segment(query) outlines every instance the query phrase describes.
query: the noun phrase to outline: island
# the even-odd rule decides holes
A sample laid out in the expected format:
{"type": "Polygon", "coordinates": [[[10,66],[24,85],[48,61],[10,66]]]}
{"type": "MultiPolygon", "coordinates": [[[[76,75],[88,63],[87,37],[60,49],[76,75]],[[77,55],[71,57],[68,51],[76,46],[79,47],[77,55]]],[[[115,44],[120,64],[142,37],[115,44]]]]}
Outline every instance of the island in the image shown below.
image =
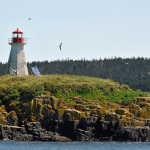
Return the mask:
{"type": "Polygon", "coordinates": [[[84,76],[66,75],[53,74],[49,75],[36,76],[32,75],[28,76],[12,76],[8,75],[0,77],[0,140],[32,141],[60,141],[64,142],[75,141],[121,141],[140,142],[138,141],[146,142],[150,141],[150,97],[148,97],[148,93],[138,91],[134,91],[127,85],[122,85],[109,79],[104,79],[93,77],[84,76]]]}

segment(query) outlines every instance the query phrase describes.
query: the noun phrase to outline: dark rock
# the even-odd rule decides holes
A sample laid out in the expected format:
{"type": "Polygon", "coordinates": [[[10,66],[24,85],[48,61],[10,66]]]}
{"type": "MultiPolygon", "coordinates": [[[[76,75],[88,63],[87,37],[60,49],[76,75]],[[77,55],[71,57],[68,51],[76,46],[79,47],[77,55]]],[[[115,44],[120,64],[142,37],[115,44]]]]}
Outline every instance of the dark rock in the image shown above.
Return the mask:
{"type": "Polygon", "coordinates": [[[72,141],[68,138],[63,136],[60,136],[57,132],[59,128],[60,130],[60,122],[55,120],[53,122],[51,121],[53,129],[54,132],[49,131],[45,131],[47,130],[41,128],[41,123],[39,122],[26,123],[25,126],[26,129],[28,134],[32,134],[33,136],[33,140],[36,141],[72,141]]]}
{"type": "Polygon", "coordinates": [[[76,140],[77,136],[76,138],[76,130],[79,123],[79,120],[73,120],[69,121],[62,121],[60,125],[60,130],[57,131],[62,135],[67,137],[73,140],[76,140]]]}
{"type": "Polygon", "coordinates": [[[81,129],[77,129],[76,135],[77,137],[77,141],[90,141],[95,139],[95,136],[92,132],[83,130],[81,129]]]}
{"type": "Polygon", "coordinates": [[[18,118],[15,112],[16,111],[11,111],[6,118],[7,124],[14,126],[17,126],[18,124],[18,118]]]}
{"type": "Polygon", "coordinates": [[[113,136],[113,140],[118,141],[130,141],[135,142],[139,142],[143,141],[141,142],[146,142],[150,141],[150,131],[149,127],[134,127],[136,128],[132,127],[130,128],[128,127],[122,127],[121,129],[117,130],[116,134],[113,136]]]}
{"type": "Polygon", "coordinates": [[[0,125],[0,140],[6,140],[27,141],[33,141],[31,140],[38,141],[72,141],[70,140],[77,141],[99,141],[97,140],[104,141],[124,141],[141,142],[139,141],[145,142],[150,141],[150,130],[149,126],[145,126],[143,127],[139,126],[135,127],[131,126],[132,127],[125,127],[123,126],[121,121],[107,121],[101,120],[99,119],[101,118],[89,116],[91,117],[83,117],[79,120],[54,120],[56,119],[46,120],[43,124],[43,119],[40,120],[40,122],[26,122],[22,122],[21,127],[18,126],[0,125]]]}
{"type": "Polygon", "coordinates": [[[6,126],[0,125],[0,139],[3,140],[10,140],[25,141],[32,141],[33,139],[33,135],[27,134],[26,131],[24,127],[12,126],[8,126],[8,125],[6,126]]]}

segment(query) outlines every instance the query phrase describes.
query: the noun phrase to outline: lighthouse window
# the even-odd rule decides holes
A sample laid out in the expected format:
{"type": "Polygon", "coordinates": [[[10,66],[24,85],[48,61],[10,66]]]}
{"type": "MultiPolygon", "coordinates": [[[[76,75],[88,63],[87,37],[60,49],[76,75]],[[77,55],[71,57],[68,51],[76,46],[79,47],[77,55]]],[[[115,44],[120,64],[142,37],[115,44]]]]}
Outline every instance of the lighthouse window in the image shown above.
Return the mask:
{"type": "Polygon", "coordinates": [[[14,37],[16,38],[17,36],[18,35],[14,33],[13,36],[14,37]]]}
{"type": "Polygon", "coordinates": [[[21,38],[22,36],[22,34],[18,34],[18,37],[21,38]]]}

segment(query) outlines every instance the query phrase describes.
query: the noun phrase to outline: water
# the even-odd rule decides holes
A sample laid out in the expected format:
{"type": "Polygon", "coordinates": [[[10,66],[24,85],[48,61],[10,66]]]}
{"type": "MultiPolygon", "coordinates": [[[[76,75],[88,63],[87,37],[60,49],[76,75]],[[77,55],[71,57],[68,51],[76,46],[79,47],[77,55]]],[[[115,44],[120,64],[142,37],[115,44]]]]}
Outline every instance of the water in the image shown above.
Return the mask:
{"type": "Polygon", "coordinates": [[[24,142],[6,141],[0,141],[0,150],[150,150],[150,142],[144,143],[137,143],[113,142],[24,142]]]}

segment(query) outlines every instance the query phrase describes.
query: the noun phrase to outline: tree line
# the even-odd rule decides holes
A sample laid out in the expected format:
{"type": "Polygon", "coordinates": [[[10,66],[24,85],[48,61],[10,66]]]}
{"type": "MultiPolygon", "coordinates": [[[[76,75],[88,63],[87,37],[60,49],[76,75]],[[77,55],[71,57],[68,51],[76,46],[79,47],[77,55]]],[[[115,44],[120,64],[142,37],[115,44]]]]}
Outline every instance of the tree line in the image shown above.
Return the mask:
{"type": "MultiPolygon", "coordinates": [[[[116,57],[112,58],[108,58],[102,59],[97,60],[97,59],[88,60],[84,59],[78,60],[64,59],[66,60],[44,61],[36,61],[30,62],[26,65],[28,65],[29,74],[33,74],[31,70],[31,67],[33,67],[37,66],[39,70],[42,75],[55,74],[65,74],[76,75],[85,76],[98,77],[106,79],[111,79],[122,84],[126,84],[130,86],[133,90],[150,91],[150,58],[145,58],[141,57],[135,58],[136,57],[130,58],[125,58],[116,57]]],[[[8,74],[8,64],[6,63],[1,63],[0,61],[0,76],[8,74]]]]}

